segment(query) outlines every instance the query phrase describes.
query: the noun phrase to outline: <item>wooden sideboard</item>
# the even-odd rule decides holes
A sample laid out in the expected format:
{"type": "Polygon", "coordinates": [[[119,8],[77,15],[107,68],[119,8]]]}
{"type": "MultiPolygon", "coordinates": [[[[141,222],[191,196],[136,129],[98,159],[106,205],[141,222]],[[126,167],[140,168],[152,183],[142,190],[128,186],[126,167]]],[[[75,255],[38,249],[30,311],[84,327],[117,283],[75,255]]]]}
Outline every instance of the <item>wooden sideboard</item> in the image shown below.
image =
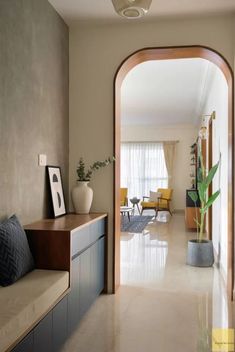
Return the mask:
{"type": "Polygon", "coordinates": [[[106,290],[107,261],[106,257],[107,239],[107,214],[101,214],[96,213],[92,214],[84,215],[69,214],[56,219],[45,219],[25,226],[25,228],[31,249],[38,269],[61,270],[69,271],[70,275],[70,289],[64,296],[28,334],[13,350],[15,352],[39,352],[43,351],[52,352],[56,352],[60,350],[66,340],[78,325],[82,317],[101,292],[106,290]]]}

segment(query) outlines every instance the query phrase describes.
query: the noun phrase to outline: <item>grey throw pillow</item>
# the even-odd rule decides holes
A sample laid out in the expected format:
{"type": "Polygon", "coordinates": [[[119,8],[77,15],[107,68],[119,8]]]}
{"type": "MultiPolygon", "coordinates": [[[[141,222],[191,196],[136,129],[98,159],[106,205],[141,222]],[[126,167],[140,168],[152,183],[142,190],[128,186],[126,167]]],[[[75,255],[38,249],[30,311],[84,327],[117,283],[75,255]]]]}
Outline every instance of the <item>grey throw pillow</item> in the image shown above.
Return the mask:
{"type": "Polygon", "coordinates": [[[25,232],[20,223],[15,214],[7,220],[0,223],[0,286],[7,286],[12,284],[16,281],[34,268],[34,261],[30,250],[25,232]]]}

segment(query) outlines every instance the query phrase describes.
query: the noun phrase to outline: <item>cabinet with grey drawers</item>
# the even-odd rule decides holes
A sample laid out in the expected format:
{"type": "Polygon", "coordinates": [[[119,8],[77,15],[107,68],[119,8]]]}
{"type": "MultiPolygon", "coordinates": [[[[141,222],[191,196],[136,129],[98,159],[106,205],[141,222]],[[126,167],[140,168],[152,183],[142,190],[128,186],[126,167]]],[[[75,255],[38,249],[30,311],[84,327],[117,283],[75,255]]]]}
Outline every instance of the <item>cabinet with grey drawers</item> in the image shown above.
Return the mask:
{"type": "MultiPolygon", "coordinates": [[[[28,229],[30,232],[30,240],[31,248],[35,256],[36,265],[40,268],[59,270],[70,270],[70,289],[58,304],[54,306],[51,310],[12,351],[15,352],[59,352],[66,340],[78,325],[83,316],[88,310],[97,297],[105,288],[105,269],[106,233],[106,225],[107,217],[105,214],[100,216],[90,214],[86,216],[82,216],[71,214],[59,219],[54,219],[53,228],[59,233],[55,236],[49,227],[47,235],[53,238],[52,242],[46,236],[41,234],[38,223],[32,225],[32,229],[28,229]],[[34,247],[34,230],[35,232],[35,242],[46,240],[48,246],[52,246],[48,250],[51,254],[56,246],[56,240],[60,243],[60,247],[64,249],[64,257],[62,261],[59,256],[58,264],[45,256],[41,257],[34,247]],[[53,263],[53,267],[49,267],[50,263],[53,263]]],[[[48,219],[45,225],[48,226],[48,219]]]]}
{"type": "Polygon", "coordinates": [[[68,311],[72,313],[68,317],[69,321],[68,324],[70,332],[77,326],[80,320],[89,308],[96,298],[104,289],[104,272],[105,250],[105,219],[98,220],[90,225],[76,231],[72,235],[72,248],[71,289],[68,299],[68,311]]]}

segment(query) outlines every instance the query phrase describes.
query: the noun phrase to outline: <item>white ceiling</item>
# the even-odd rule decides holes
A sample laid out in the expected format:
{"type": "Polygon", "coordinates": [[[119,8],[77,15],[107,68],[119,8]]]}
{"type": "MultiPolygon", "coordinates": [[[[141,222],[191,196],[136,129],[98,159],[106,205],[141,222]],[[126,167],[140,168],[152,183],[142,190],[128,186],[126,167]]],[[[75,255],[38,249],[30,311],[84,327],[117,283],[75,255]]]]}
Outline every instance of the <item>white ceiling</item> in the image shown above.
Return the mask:
{"type": "MultiPolygon", "coordinates": [[[[146,19],[149,19],[157,17],[170,16],[198,15],[199,14],[213,14],[221,12],[230,12],[235,11],[235,0],[162,0],[152,0],[152,3],[146,19]]],[[[58,12],[64,18],[67,23],[69,23],[75,20],[100,20],[107,21],[114,20],[126,22],[127,20],[122,18],[115,13],[111,0],[48,0],[58,12]]]]}
{"type": "Polygon", "coordinates": [[[199,59],[184,59],[156,61],[147,61],[136,66],[128,73],[123,82],[121,89],[121,111],[122,125],[166,125],[191,124],[198,125],[207,92],[208,86],[217,69],[215,65],[206,60],[197,58],[199,59]]]}

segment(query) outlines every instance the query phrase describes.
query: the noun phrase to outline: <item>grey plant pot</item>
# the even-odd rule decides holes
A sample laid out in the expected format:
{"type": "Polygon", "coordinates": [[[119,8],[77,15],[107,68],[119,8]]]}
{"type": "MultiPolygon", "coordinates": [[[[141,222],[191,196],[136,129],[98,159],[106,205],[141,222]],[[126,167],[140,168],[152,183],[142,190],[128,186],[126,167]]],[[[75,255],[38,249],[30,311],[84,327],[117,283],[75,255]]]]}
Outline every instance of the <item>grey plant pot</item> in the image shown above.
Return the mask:
{"type": "Polygon", "coordinates": [[[188,242],[187,263],[188,265],[200,267],[210,267],[213,265],[214,261],[214,257],[213,246],[212,241],[206,240],[201,241],[203,242],[197,242],[197,240],[189,240],[188,242]]]}

